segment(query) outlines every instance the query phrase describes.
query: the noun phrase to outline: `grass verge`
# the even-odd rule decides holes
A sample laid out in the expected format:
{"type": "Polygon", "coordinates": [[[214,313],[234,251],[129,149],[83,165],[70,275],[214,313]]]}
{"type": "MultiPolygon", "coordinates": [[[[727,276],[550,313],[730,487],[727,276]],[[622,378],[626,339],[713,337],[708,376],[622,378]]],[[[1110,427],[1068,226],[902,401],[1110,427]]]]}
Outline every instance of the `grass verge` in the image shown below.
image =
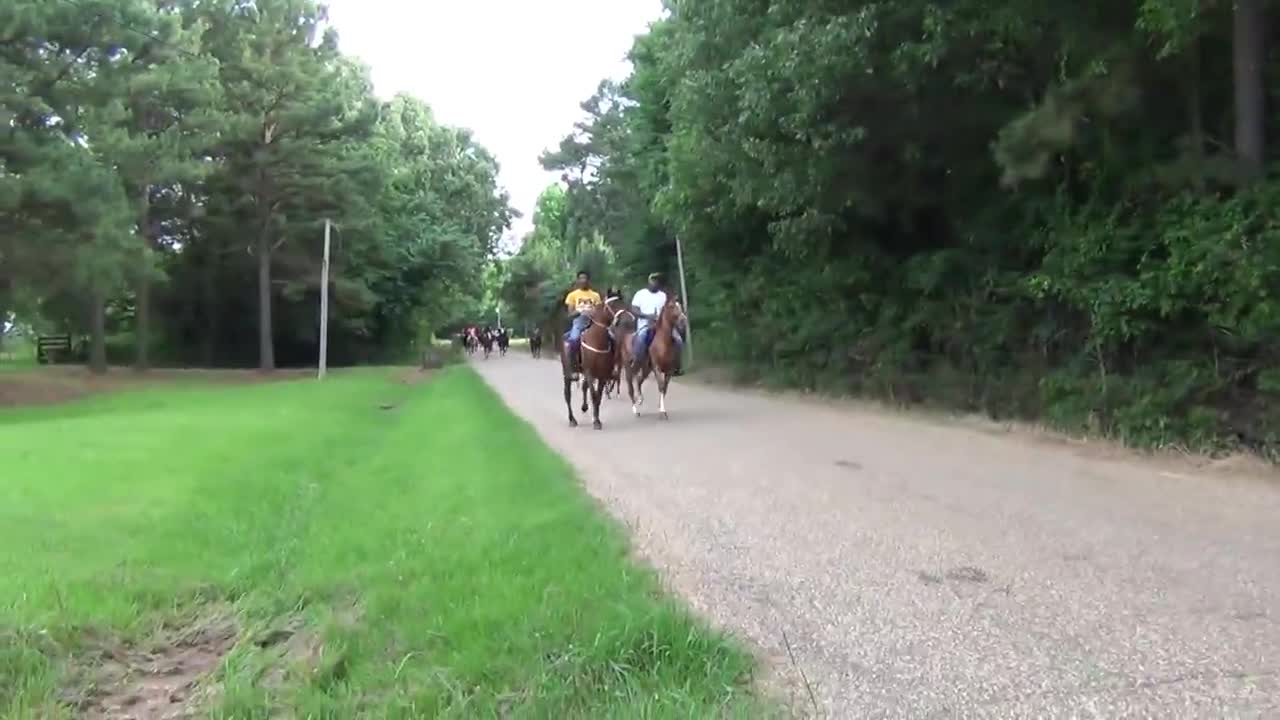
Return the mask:
{"type": "Polygon", "coordinates": [[[0,717],[55,718],[184,703],[213,718],[268,718],[284,710],[297,717],[759,717],[764,711],[748,686],[750,658],[662,595],[652,573],[629,562],[624,536],[580,490],[567,467],[466,368],[452,368],[425,384],[397,382],[378,372],[341,373],[326,381],[211,388],[191,385],[108,395],[65,407],[0,412],[6,502],[0,505],[0,717]]]}

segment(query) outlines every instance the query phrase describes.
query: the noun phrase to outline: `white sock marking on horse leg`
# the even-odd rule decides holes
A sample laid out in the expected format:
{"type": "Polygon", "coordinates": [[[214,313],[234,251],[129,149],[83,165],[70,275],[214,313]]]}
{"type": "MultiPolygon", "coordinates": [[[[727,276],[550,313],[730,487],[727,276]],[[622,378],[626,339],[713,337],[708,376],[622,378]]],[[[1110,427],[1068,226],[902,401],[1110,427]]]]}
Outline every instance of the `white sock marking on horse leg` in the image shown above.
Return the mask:
{"type": "Polygon", "coordinates": [[[666,392],[659,392],[659,411],[664,413],[666,412],[665,401],[666,392]]]}

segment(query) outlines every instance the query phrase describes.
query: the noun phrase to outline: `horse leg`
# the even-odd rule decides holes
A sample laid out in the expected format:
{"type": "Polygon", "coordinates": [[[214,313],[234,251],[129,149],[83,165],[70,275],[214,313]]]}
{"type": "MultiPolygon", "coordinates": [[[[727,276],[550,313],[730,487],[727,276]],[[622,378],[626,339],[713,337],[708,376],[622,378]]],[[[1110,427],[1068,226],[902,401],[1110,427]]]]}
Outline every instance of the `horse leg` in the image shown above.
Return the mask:
{"type": "MultiPolygon", "coordinates": [[[[635,378],[631,376],[631,367],[629,364],[626,369],[622,371],[627,374],[627,397],[631,397],[631,415],[640,415],[640,407],[636,407],[636,393],[635,378]]],[[[622,395],[622,391],[618,391],[618,395],[622,395]]]]}
{"type": "Polygon", "coordinates": [[[669,419],[665,404],[665,400],[670,380],[672,376],[672,371],[660,371],[657,375],[658,386],[659,390],[659,417],[663,420],[669,419]]]}
{"type": "Polygon", "coordinates": [[[589,375],[584,372],[581,379],[582,400],[581,405],[581,410],[584,414],[589,410],[588,399],[588,394],[591,383],[591,379],[589,375]]]}
{"type": "Polygon", "coordinates": [[[594,381],[594,385],[592,389],[593,417],[593,428],[600,431],[603,427],[599,417],[600,409],[604,388],[608,381],[608,378],[601,378],[594,381]]]}
{"type": "Polygon", "coordinates": [[[578,423],[572,411],[572,387],[573,381],[566,377],[564,380],[564,397],[568,414],[569,423],[570,427],[577,427],[578,423]]]}
{"type": "Polygon", "coordinates": [[[640,376],[637,385],[638,403],[642,407],[644,403],[643,386],[652,370],[652,365],[642,365],[640,368],[640,376]]]}

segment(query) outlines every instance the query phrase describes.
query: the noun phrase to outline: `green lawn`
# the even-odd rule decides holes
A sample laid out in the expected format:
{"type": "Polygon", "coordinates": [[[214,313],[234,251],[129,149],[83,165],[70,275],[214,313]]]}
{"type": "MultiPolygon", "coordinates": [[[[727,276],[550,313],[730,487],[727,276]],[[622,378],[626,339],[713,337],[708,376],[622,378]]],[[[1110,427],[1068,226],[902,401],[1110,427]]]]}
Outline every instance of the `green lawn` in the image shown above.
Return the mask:
{"type": "Polygon", "coordinates": [[[237,387],[177,386],[101,396],[72,405],[0,413],[0,718],[72,717],[69,707],[54,700],[91,683],[86,659],[104,647],[146,648],[214,618],[235,625],[235,645],[204,682],[209,717],[268,718],[290,709],[295,717],[759,717],[764,709],[747,686],[753,664],[746,654],[696,622],[659,591],[654,575],[629,561],[624,536],[579,489],[568,467],[469,370],[455,367],[420,385],[407,385],[380,371],[341,373],[322,384],[308,381],[237,387]]]}

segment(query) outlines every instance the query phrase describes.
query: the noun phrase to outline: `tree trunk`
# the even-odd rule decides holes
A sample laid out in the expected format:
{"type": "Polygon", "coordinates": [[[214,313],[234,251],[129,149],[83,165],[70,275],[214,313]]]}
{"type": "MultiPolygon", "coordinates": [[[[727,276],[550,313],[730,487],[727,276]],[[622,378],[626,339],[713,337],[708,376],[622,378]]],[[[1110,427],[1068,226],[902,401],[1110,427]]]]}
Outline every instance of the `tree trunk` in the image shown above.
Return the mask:
{"type": "Polygon", "coordinates": [[[150,368],[149,348],[150,344],[151,300],[151,269],[148,262],[151,246],[149,185],[143,185],[141,192],[139,216],[139,227],[142,243],[142,260],[139,265],[136,293],[135,337],[136,343],[135,368],[141,372],[150,368]]]}
{"type": "Polygon", "coordinates": [[[1192,40],[1189,50],[1188,107],[1191,150],[1194,166],[1193,184],[1198,192],[1204,192],[1206,185],[1206,169],[1205,136],[1203,116],[1203,97],[1201,83],[1201,67],[1202,61],[1201,40],[1198,35],[1192,40]]]}
{"type": "Polygon", "coordinates": [[[275,369],[272,320],[271,255],[272,247],[265,222],[259,233],[256,250],[258,266],[258,288],[260,371],[270,372],[275,369]]]}
{"type": "Polygon", "coordinates": [[[105,294],[100,288],[95,288],[91,290],[90,318],[91,332],[89,366],[91,371],[96,374],[104,374],[107,370],[106,345],[105,310],[106,299],[105,294]]]}
{"type": "Polygon", "coordinates": [[[205,367],[213,367],[216,362],[216,346],[219,330],[219,317],[218,294],[216,286],[218,254],[215,250],[211,250],[203,265],[201,276],[205,327],[202,342],[202,360],[205,367]]]}
{"type": "Polygon", "coordinates": [[[1246,180],[1254,180],[1262,176],[1265,150],[1264,142],[1265,122],[1263,62],[1265,54],[1264,0],[1236,0],[1234,14],[1233,51],[1235,117],[1235,149],[1246,180]]]}

